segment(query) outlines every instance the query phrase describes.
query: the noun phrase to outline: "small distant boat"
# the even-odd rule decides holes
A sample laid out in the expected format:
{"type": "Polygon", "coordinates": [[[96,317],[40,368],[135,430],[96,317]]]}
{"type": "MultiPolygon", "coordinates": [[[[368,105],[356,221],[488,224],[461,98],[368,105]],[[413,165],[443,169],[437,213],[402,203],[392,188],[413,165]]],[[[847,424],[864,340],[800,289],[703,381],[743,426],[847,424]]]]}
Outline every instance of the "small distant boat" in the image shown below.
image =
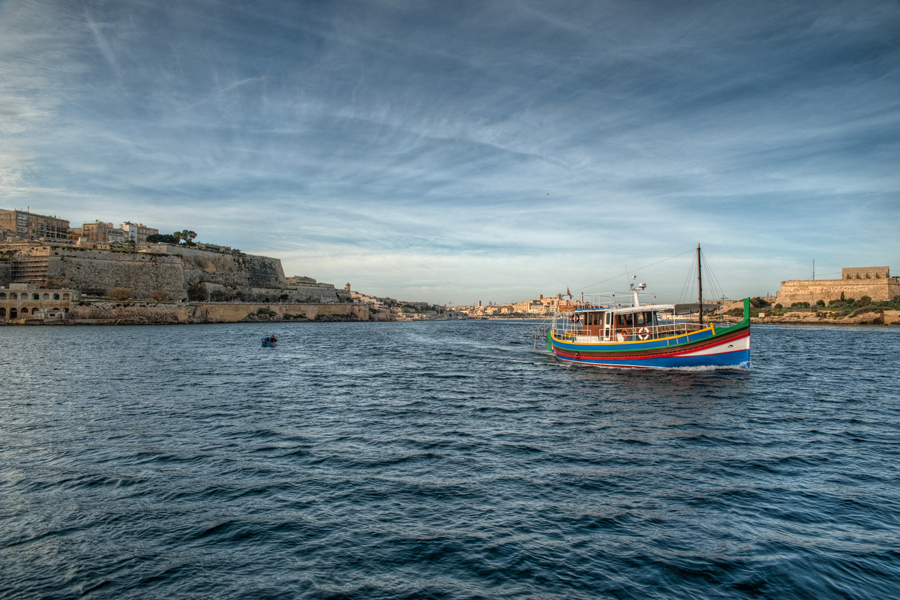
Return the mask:
{"type": "Polygon", "coordinates": [[[606,367],[639,368],[727,367],[750,368],[750,298],[744,299],[743,320],[734,324],[703,323],[702,279],[700,285],[698,322],[677,321],[675,316],[683,313],[680,305],[642,304],[637,295],[645,288],[644,284],[630,286],[633,297],[632,305],[605,304],[589,300],[558,306],[551,323],[540,327],[535,336],[546,337],[548,351],[561,361],[606,367]]]}
{"type": "Polygon", "coordinates": [[[278,341],[274,334],[261,338],[261,347],[275,347],[278,341]]]}

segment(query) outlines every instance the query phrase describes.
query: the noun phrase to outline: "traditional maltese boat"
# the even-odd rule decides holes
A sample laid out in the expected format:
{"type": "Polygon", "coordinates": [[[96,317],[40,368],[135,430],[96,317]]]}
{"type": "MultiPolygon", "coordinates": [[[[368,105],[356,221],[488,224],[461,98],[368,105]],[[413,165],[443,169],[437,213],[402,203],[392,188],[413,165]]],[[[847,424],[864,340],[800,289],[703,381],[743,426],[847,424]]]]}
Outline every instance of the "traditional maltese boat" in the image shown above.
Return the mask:
{"type": "Polygon", "coordinates": [[[743,320],[734,324],[703,323],[702,281],[701,279],[697,322],[676,319],[678,312],[691,310],[695,305],[653,304],[641,304],[638,294],[646,288],[645,284],[631,284],[632,304],[626,306],[600,302],[591,298],[559,305],[550,324],[546,329],[547,350],[564,362],[609,367],[640,368],[728,367],[750,369],[750,299],[744,299],[743,320]]]}

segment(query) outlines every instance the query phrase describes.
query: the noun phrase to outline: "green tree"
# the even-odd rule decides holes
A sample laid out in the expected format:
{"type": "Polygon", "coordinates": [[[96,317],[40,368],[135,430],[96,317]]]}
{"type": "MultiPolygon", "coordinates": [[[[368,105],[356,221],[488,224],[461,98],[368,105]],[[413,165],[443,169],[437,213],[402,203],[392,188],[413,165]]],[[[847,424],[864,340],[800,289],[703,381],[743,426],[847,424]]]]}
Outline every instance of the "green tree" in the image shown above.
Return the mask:
{"type": "Polygon", "coordinates": [[[193,241],[197,236],[197,233],[193,231],[185,229],[180,232],[181,238],[187,246],[191,246],[195,245],[193,241]]]}
{"type": "Polygon", "coordinates": [[[152,234],[147,236],[147,242],[152,243],[164,243],[177,244],[178,242],[173,234],[152,234]]]}

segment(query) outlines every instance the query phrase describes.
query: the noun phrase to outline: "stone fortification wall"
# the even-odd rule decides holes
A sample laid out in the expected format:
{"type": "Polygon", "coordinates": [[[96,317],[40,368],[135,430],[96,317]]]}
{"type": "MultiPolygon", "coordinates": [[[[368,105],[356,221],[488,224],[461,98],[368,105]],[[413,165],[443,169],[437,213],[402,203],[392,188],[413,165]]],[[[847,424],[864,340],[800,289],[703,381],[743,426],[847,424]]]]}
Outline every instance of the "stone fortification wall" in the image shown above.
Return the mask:
{"type": "Polygon", "coordinates": [[[868,296],[874,301],[882,301],[891,299],[900,294],[900,278],[895,278],[883,279],[849,279],[837,280],[783,281],[780,289],[776,297],[776,302],[788,307],[797,302],[807,302],[813,304],[822,299],[826,304],[833,300],[840,300],[843,294],[844,299],[859,299],[863,296],[868,296]]]}
{"type": "Polygon", "coordinates": [[[862,267],[842,268],[842,279],[846,280],[855,279],[890,279],[889,266],[880,266],[878,267],[862,267]]]}
{"type": "Polygon", "coordinates": [[[151,251],[180,257],[183,265],[185,286],[188,289],[202,282],[210,282],[233,288],[253,288],[282,287],[287,286],[280,259],[237,252],[229,254],[205,251],[181,246],[162,244],[151,251]]]}
{"type": "Polygon", "coordinates": [[[117,287],[129,288],[137,297],[148,298],[156,292],[166,294],[171,300],[178,301],[186,298],[183,267],[179,257],[153,254],[55,247],[49,249],[49,258],[44,285],[77,289],[89,295],[107,296],[117,287]]]}
{"type": "Polygon", "coordinates": [[[128,288],[139,299],[158,298],[156,294],[164,294],[171,301],[224,302],[229,301],[264,303],[273,302],[314,304],[351,303],[349,292],[338,290],[332,285],[299,278],[291,285],[287,282],[279,259],[236,252],[228,253],[212,252],[172,245],[153,245],[149,250],[138,252],[20,244],[0,246],[0,261],[0,285],[22,280],[36,286],[79,289],[89,296],[109,296],[116,287],[128,288]]]}
{"type": "Polygon", "coordinates": [[[297,305],[244,303],[138,304],[118,304],[110,302],[92,302],[72,305],[68,315],[69,322],[85,324],[165,324],[188,323],[224,323],[270,321],[310,321],[347,320],[370,321],[368,307],[348,304],[334,305],[297,305]]]}
{"type": "Polygon", "coordinates": [[[204,281],[191,288],[190,295],[192,300],[197,301],[230,302],[236,301],[265,303],[274,302],[321,304],[337,303],[342,301],[337,290],[330,284],[301,285],[288,287],[268,287],[264,288],[248,287],[232,287],[210,282],[204,281]]]}

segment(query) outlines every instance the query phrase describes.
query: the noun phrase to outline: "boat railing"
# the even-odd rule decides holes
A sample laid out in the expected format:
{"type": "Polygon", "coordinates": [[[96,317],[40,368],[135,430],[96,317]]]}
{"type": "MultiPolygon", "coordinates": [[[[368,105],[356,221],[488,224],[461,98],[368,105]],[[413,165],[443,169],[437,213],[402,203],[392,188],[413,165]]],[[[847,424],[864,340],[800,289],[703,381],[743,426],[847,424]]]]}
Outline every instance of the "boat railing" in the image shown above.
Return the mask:
{"type": "Polygon", "coordinates": [[[546,337],[547,332],[551,329],[557,338],[588,343],[605,341],[614,342],[619,341],[618,333],[623,330],[628,330],[629,336],[623,341],[642,341],[673,337],[699,331],[707,326],[696,323],[679,321],[654,325],[619,326],[611,332],[609,340],[605,340],[602,335],[602,327],[599,335],[595,334],[588,335],[584,326],[580,322],[574,322],[564,315],[559,315],[555,322],[544,325],[539,336],[536,328],[535,335],[535,345],[538,337],[546,337]]]}
{"type": "Polygon", "coordinates": [[[533,330],[533,348],[538,350],[539,344],[542,348],[546,339],[548,331],[552,328],[553,322],[548,320],[537,325],[533,330]]]}

